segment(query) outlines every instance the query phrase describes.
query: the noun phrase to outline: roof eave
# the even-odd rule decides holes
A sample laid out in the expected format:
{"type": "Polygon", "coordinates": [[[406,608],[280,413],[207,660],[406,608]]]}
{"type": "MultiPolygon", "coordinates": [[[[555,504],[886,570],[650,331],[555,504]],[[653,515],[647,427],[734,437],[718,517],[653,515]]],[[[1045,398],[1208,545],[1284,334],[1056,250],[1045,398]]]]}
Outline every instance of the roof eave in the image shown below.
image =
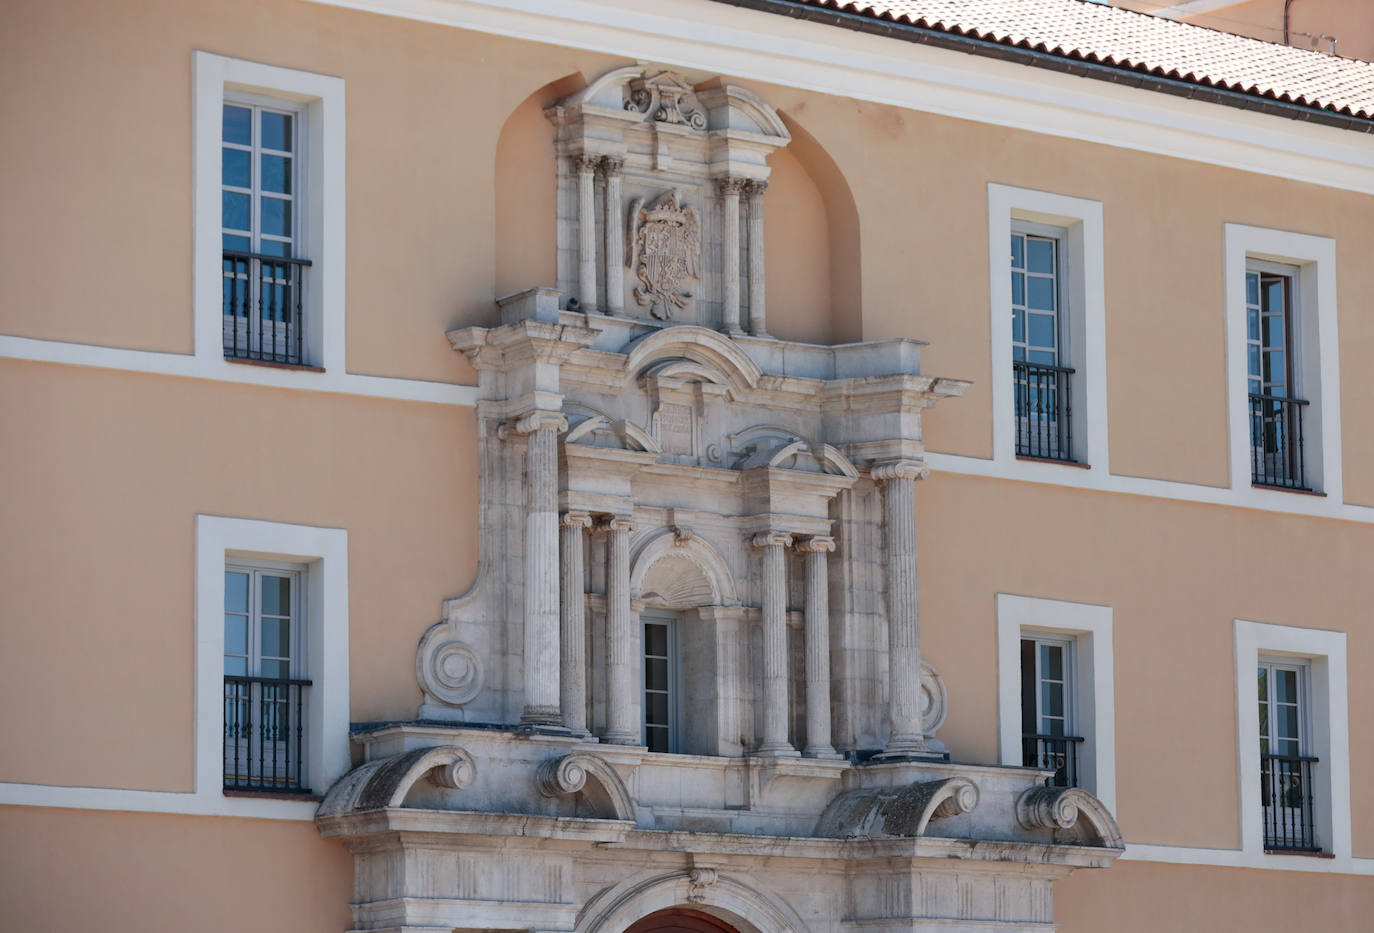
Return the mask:
{"type": "Polygon", "coordinates": [[[857,31],[1046,69],[1055,71],[1296,120],[1365,133],[1374,133],[1374,120],[1248,93],[1140,71],[1132,68],[1095,62],[916,25],[785,0],[716,0],[740,7],[850,29],[857,31]]]}

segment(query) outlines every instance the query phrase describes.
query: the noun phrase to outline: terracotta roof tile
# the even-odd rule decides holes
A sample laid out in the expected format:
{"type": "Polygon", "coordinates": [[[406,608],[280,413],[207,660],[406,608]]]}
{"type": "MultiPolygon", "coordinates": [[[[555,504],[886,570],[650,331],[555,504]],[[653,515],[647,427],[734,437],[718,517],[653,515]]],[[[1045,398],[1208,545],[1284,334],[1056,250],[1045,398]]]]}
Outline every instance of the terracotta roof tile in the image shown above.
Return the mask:
{"type": "Polygon", "coordinates": [[[889,0],[869,3],[844,0],[787,0],[791,5],[819,7],[928,30],[932,30],[1286,102],[1374,121],[1374,64],[1288,47],[1082,0],[889,0]]]}

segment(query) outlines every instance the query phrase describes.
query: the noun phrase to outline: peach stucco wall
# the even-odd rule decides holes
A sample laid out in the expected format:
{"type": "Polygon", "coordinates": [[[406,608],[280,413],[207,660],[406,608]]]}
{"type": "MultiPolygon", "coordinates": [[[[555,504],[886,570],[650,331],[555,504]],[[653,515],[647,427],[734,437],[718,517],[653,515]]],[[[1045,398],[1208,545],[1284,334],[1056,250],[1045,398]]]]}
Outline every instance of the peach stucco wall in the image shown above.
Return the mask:
{"type": "Polygon", "coordinates": [[[44,933],[96,930],[112,933],[238,933],[249,930],[334,933],[351,927],[348,907],[352,892],[352,859],[340,843],[322,840],[312,823],[0,806],[0,926],[8,930],[44,933]]]}
{"type": "Polygon", "coordinates": [[[352,720],[412,717],[420,699],[414,673],[414,650],[420,634],[440,616],[442,598],[460,594],[474,577],[476,513],[474,418],[472,409],[269,389],[36,363],[0,361],[0,477],[0,571],[5,649],[0,655],[0,780],[185,791],[191,785],[194,518],[199,513],[345,528],[349,533],[352,720]],[[130,754],[130,735],[137,735],[137,754],[130,754]]]}

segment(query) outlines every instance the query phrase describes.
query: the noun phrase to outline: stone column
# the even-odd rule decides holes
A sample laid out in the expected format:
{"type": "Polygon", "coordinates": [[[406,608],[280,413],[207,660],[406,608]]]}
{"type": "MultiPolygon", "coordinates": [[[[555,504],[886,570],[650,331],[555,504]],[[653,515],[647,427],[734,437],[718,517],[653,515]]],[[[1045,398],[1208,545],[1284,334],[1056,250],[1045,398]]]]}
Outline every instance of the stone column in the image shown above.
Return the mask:
{"type": "Polygon", "coordinates": [[[579,295],[580,311],[589,312],[597,310],[595,212],[594,174],[600,157],[585,152],[575,156],[573,160],[578,179],[579,276],[579,295]]]}
{"type": "Polygon", "coordinates": [[[805,639],[806,718],[807,743],[803,753],[806,757],[835,759],[840,757],[832,746],[830,698],[828,556],[835,548],[834,538],[827,536],[812,536],[797,546],[806,556],[805,639]]]}
{"type": "Polygon", "coordinates": [[[727,332],[735,335],[744,333],[741,326],[739,217],[740,193],[745,183],[744,179],[732,176],[716,178],[717,191],[722,199],[722,232],[723,323],[727,332]]]}
{"type": "Polygon", "coordinates": [[[766,336],[765,308],[766,302],[763,196],[768,184],[764,181],[752,180],[746,187],[748,213],[748,236],[749,332],[756,336],[766,336]]]}
{"type": "Polygon", "coordinates": [[[524,707],[520,722],[531,725],[560,726],[560,624],[558,568],[557,457],[557,436],[568,424],[560,412],[536,411],[516,421],[515,432],[528,436],[526,489],[527,497],[524,563],[524,707]]]}
{"type": "Polygon", "coordinates": [[[629,536],[632,526],[629,516],[613,516],[606,521],[604,527],[609,537],[607,587],[607,729],[602,739],[611,744],[639,745],[641,738],[641,724],[636,721],[634,696],[638,667],[643,655],[638,649],[640,640],[630,599],[630,569],[629,536]]]}
{"type": "Polygon", "coordinates": [[[569,511],[562,515],[560,548],[561,562],[561,642],[560,705],[563,722],[575,735],[588,736],[587,715],[586,603],[584,589],[584,531],[592,522],[587,512],[569,511]]]}
{"type": "Polygon", "coordinates": [[[887,545],[887,599],[889,638],[889,694],[890,736],[882,757],[897,758],[928,753],[921,722],[920,700],[921,696],[920,672],[921,656],[918,605],[916,527],[914,512],[914,488],[916,479],[924,475],[924,466],[916,461],[901,460],[884,463],[872,468],[872,478],[884,486],[887,545]]]}
{"type": "Polygon", "coordinates": [[[757,754],[769,756],[796,755],[796,750],[788,743],[788,670],[786,612],[785,548],[793,543],[791,536],[783,532],[770,531],[754,535],[753,546],[762,550],[762,659],[764,720],[762,742],[757,754]]]}
{"type": "Polygon", "coordinates": [[[624,227],[621,214],[623,158],[607,156],[601,159],[600,166],[605,179],[605,215],[606,310],[609,315],[623,313],[624,301],[624,284],[625,250],[623,241],[624,227]]]}

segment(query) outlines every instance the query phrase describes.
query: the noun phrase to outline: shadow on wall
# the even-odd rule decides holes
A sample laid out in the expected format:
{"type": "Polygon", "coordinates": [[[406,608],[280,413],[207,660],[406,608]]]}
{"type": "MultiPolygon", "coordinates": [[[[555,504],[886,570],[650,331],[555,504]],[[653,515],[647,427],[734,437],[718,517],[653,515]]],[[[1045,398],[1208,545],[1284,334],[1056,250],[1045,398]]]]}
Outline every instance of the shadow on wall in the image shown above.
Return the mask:
{"type": "MultiPolygon", "coordinates": [[[[779,338],[824,344],[857,341],[862,336],[858,214],[849,186],[837,166],[812,135],[785,114],[780,115],[794,138],[790,146],[773,154],[765,217],[769,330],[779,338]]],[[[557,188],[554,127],[543,111],[587,85],[586,76],[575,72],[537,89],[512,112],[502,127],[495,150],[495,259],[493,296],[507,295],[533,286],[557,284],[556,232],[557,188]]],[[[469,320],[455,320],[451,326],[493,326],[500,320],[494,304],[488,312],[469,320]]]]}

